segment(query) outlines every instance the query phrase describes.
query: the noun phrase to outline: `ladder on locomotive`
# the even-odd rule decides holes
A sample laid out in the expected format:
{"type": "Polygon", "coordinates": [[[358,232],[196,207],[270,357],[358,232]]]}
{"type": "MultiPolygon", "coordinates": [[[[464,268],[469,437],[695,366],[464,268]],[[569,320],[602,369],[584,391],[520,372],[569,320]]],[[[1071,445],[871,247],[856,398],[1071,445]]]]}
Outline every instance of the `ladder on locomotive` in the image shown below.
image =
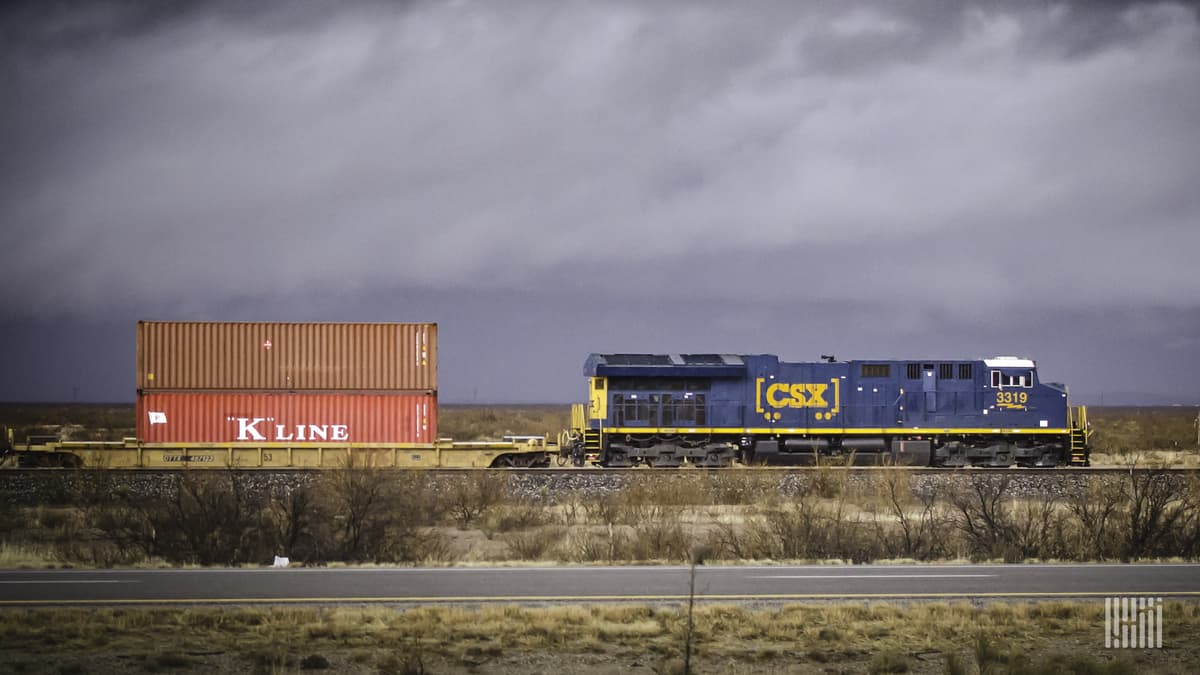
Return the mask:
{"type": "Polygon", "coordinates": [[[600,430],[588,428],[584,404],[573,404],[571,411],[571,428],[579,431],[582,436],[584,456],[590,461],[598,461],[602,448],[600,430]]]}
{"type": "Polygon", "coordinates": [[[598,456],[601,451],[601,434],[599,430],[585,429],[583,434],[584,442],[584,450],[585,454],[590,455],[594,454],[598,456]]]}
{"type": "Polygon", "coordinates": [[[1085,466],[1090,466],[1089,452],[1087,442],[1089,433],[1088,429],[1087,410],[1086,406],[1080,406],[1069,409],[1070,441],[1070,465],[1085,466]]]}

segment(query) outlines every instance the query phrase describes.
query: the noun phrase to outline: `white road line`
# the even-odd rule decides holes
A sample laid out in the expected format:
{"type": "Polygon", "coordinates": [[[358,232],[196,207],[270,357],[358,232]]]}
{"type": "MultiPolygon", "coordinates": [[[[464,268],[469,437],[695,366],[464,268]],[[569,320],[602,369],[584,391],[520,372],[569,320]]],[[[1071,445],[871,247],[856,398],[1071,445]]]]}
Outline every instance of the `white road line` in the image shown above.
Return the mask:
{"type": "Polygon", "coordinates": [[[851,579],[890,579],[923,578],[935,579],[952,578],[988,578],[998,576],[990,574],[897,574],[863,575],[859,574],[841,575],[830,575],[751,575],[747,578],[758,579],[836,579],[840,580],[851,579]]]}
{"type": "Polygon", "coordinates": [[[58,579],[54,580],[0,580],[0,584],[53,584],[57,585],[64,584],[118,584],[139,583],[135,580],[81,580],[58,579]]]}

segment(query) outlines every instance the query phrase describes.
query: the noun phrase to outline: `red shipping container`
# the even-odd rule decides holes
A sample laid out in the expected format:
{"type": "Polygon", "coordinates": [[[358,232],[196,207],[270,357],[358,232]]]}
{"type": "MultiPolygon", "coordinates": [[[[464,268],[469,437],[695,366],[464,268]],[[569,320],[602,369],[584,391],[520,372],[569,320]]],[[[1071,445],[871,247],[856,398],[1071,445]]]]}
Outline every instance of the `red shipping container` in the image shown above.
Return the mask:
{"type": "Polygon", "coordinates": [[[437,395],[425,393],[343,394],[152,392],[140,394],[137,399],[137,436],[145,443],[280,443],[292,445],[359,443],[427,444],[436,440],[437,420],[437,395]]]}
{"type": "Polygon", "coordinates": [[[360,391],[364,390],[437,391],[437,325],[384,323],[282,323],[162,322],[140,321],[137,327],[137,389],[146,391],[235,390],[323,390],[360,391]]]}

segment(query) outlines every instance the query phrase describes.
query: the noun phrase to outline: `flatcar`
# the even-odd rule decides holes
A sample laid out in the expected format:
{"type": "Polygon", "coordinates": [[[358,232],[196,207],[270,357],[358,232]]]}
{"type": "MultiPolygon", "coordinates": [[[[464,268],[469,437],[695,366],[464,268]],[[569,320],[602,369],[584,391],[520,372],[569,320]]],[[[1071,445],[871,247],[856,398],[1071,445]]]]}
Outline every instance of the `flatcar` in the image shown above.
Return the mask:
{"type": "Polygon", "coordinates": [[[796,464],[826,461],[944,467],[1046,467],[1089,464],[1087,408],[1070,406],[1065,384],[1041,381],[1036,363],[1030,359],[1004,356],[984,359],[873,360],[786,362],[773,355],[695,354],[595,354],[588,356],[584,369],[590,393],[588,403],[573,410],[573,455],[576,463],[610,467],[691,465],[716,468],[734,463],[796,464]]]}
{"type": "Polygon", "coordinates": [[[11,429],[0,429],[0,468],[143,469],[243,469],[248,470],[372,468],[421,469],[444,468],[482,469],[489,468],[528,468],[549,466],[559,455],[557,448],[539,436],[507,437],[499,441],[457,442],[445,438],[426,444],[405,444],[334,442],[287,442],[159,443],[130,438],[120,441],[66,441],[53,436],[32,436],[16,442],[11,429]]]}

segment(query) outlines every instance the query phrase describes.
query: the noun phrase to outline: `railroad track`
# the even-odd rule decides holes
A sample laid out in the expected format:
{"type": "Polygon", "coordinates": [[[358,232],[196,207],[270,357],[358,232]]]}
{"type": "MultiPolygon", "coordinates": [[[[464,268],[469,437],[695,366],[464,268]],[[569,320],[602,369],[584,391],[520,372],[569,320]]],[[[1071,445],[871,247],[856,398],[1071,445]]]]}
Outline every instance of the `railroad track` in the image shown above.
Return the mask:
{"type": "MultiPolygon", "coordinates": [[[[379,469],[400,474],[439,475],[451,476],[482,473],[496,475],[535,476],[557,475],[562,476],[672,476],[705,474],[718,475],[766,475],[809,474],[819,472],[862,474],[884,473],[898,470],[918,475],[939,475],[950,476],[973,475],[1080,475],[1145,473],[1162,472],[1185,474],[1189,472],[1200,472],[1200,467],[1105,466],[1099,467],[974,467],[952,468],[866,466],[841,467],[789,466],[785,467],[761,467],[740,469],[684,468],[590,468],[568,467],[479,469],[475,468],[379,469]]],[[[183,475],[223,474],[224,470],[211,468],[199,469],[126,469],[118,468],[94,470],[59,468],[14,468],[0,468],[0,476],[15,475],[53,477],[71,474],[120,476],[183,475]]],[[[238,468],[233,473],[251,475],[318,475],[340,469],[288,468],[238,468]]]]}
{"type": "MultiPolygon", "coordinates": [[[[429,469],[425,470],[381,469],[394,475],[398,482],[421,477],[447,486],[470,477],[493,476],[504,479],[511,493],[537,499],[553,494],[578,494],[600,496],[620,491],[635,482],[660,481],[666,489],[671,479],[687,476],[712,478],[714,485],[738,488],[739,475],[755,490],[776,490],[785,495],[804,493],[823,480],[844,480],[855,489],[875,490],[874,482],[896,469],[883,467],[712,469],[609,469],[567,467],[535,469],[429,469]]],[[[132,498],[164,498],[175,493],[184,477],[212,477],[220,480],[232,475],[249,495],[285,494],[302,487],[314,485],[337,469],[316,470],[288,468],[221,470],[205,469],[115,469],[93,470],[41,468],[37,469],[15,468],[0,470],[0,503],[31,506],[53,503],[72,503],[72,494],[120,493],[132,498]]],[[[927,490],[941,483],[949,485],[977,477],[1004,478],[1014,496],[1064,495],[1087,489],[1093,479],[1130,474],[1128,467],[1012,469],[953,469],[905,468],[915,490],[927,490]]],[[[1196,470],[1137,468],[1138,475],[1160,470],[1159,477],[1179,483],[1190,480],[1196,470]]]]}

